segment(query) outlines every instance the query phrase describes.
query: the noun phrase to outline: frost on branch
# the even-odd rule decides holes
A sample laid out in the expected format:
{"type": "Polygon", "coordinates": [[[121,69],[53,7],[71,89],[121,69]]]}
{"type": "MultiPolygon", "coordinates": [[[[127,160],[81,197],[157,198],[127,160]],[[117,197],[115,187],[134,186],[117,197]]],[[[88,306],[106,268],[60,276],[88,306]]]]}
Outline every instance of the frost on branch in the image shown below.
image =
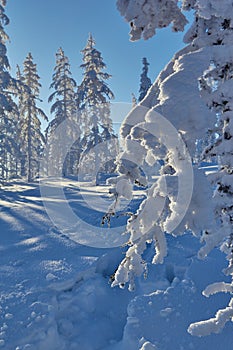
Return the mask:
{"type": "Polygon", "coordinates": [[[113,284],[112,282],[112,287],[117,286],[117,285],[124,289],[125,284],[128,283],[128,290],[133,291],[135,286],[134,282],[135,276],[141,276],[144,272],[146,275],[147,269],[146,264],[144,260],[142,259],[142,255],[146,248],[147,242],[151,242],[153,239],[156,243],[156,254],[153,260],[153,263],[163,263],[163,259],[167,254],[167,248],[165,236],[163,232],[158,227],[154,227],[147,233],[140,237],[140,239],[131,246],[129,248],[124,259],[122,261],[117,270],[115,274],[113,284]]]}
{"type": "Polygon", "coordinates": [[[142,339],[143,343],[140,349],[138,350],[157,350],[157,347],[151,343],[152,342],[146,341],[144,343],[144,338],[142,339]]]}
{"type": "MultiPolygon", "coordinates": [[[[189,326],[188,331],[191,334],[195,336],[204,336],[209,335],[212,333],[220,333],[224,327],[227,322],[233,320],[233,297],[228,306],[224,309],[218,310],[214,318],[207,320],[193,323],[189,326]]],[[[232,294],[233,290],[233,283],[218,282],[207,286],[203,292],[204,296],[208,297],[217,293],[223,292],[224,293],[228,293],[232,294]]],[[[228,276],[233,274],[232,268],[233,264],[233,240],[232,234],[228,241],[223,243],[222,250],[227,254],[227,258],[229,262],[229,265],[225,272],[228,276]]]]}
{"type": "Polygon", "coordinates": [[[229,306],[224,309],[218,310],[214,318],[209,319],[209,320],[193,323],[189,326],[188,331],[191,335],[196,336],[200,336],[198,337],[210,335],[212,333],[220,333],[224,327],[227,322],[232,320],[233,314],[233,299],[230,300],[229,306]]]}
{"type": "MultiPolygon", "coordinates": [[[[112,191],[116,193],[117,202],[120,197],[126,197],[127,191],[122,190],[121,181],[126,179],[133,184],[138,184],[142,186],[147,184],[145,175],[141,174],[140,167],[145,163],[153,167],[155,162],[161,159],[166,159],[166,165],[162,166],[159,173],[154,183],[149,183],[146,192],[146,198],[143,199],[136,213],[131,216],[126,225],[126,232],[130,234],[129,243],[129,248],[114,277],[115,279],[112,286],[118,285],[122,287],[128,282],[130,291],[134,288],[134,277],[143,274],[146,268],[146,265],[142,258],[142,254],[146,250],[148,242],[153,242],[155,250],[155,254],[152,263],[162,263],[167,253],[167,248],[165,232],[172,233],[182,220],[184,216],[191,199],[192,191],[192,181],[193,173],[191,161],[185,145],[181,137],[177,131],[168,120],[156,112],[138,105],[127,118],[122,127],[122,133],[126,135],[124,142],[125,148],[118,160],[118,170],[121,175],[117,178],[109,180],[115,186],[112,191]],[[130,125],[132,115],[136,116],[137,125],[130,125]],[[141,116],[139,111],[141,107],[141,116]],[[126,129],[129,134],[127,136],[126,129]]],[[[113,206],[110,207],[109,212],[113,210],[113,206]]]]}
{"type": "Polygon", "coordinates": [[[205,258],[210,252],[222,242],[226,235],[224,231],[222,230],[218,231],[214,230],[210,235],[209,232],[205,230],[204,231],[201,238],[201,243],[205,243],[205,245],[201,247],[198,253],[198,257],[201,259],[205,258]]]}
{"type": "Polygon", "coordinates": [[[211,295],[221,292],[227,293],[228,292],[232,293],[233,291],[233,286],[231,284],[223,282],[216,282],[218,283],[214,283],[206,287],[206,288],[202,293],[204,296],[209,297],[211,295]]]}
{"type": "Polygon", "coordinates": [[[172,28],[174,32],[183,31],[185,26],[188,22],[186,18],[182,13],[176,1],[172,0],[148,0],[144,1],[140,0],[117,0],[117,7],[121,14],[131,26],[130,36],[132,41],[138,40],[142,37],[146,40],[152,37],[156,32],[156,28],[163,28],[168,26],[172,23],[172,28]]]}
{"type": "Polygon", "coordinates": [[[198,0],[198,4],[197,9],[198,15],[206,19],[210,19],[212,16],[221,18],[233,19],[232,4],[232,0],[225,0],[221,1],[217,0],[198,0]]]}

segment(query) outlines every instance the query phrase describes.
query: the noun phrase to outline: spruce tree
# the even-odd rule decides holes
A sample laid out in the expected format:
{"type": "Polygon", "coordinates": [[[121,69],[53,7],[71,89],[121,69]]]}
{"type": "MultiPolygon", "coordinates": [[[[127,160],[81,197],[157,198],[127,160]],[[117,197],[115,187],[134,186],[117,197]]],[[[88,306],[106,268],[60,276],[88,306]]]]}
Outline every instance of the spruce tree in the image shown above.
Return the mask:
{"type": "Polygon", "coordinates": [[[47,117],[41,108],[37,106],[41,84],[39,82],[40,78],[37,73],[37,67],[33,60],[31,53],[29,53],[26,58],[23,65],[24,65],[23,74],[21,77],[23,83],[27,88],[23,90],[23,94],[21,97],[21,104],[20,108],[21,118],[21,139],[23,140],[22,149],[25,155],[26,159],[26,174],[28,182],[32,181],[38,174],[39,164],[43,146],[45,141],[44,136],[41,131],[41,124],[40,117],[47,121],[47,117]]]}
{"type": "Polygon", "coordinates": [[[88,160],[86,163],[88,174],[92,173],[96,174],[100,168],[104,170],[104,164],[107,157],[112,159],[116,157],[117,149],[117,140],[113,130],[112,121],[110,115],[110,100],[114,98],[114,95],[108,86],[106,82],[111,76],[111,75],[103,71],[106,67],[100,52],[95,47],[95,42],[91,34],[90,34],[85,47],[82,51],[84,63],[80,66],[84,71],[82,81],[78,88],[77,96],[78,104],[82,114],[82,124],[84,133],[82,141],[83,149],[83,154],[88,160]],[[96,146],[106,141],[101,148],[101,151],[97,150],[96,146]]]}
{"type": "Polygon", "coordinates": [[[25,93],[29,93],[29,89],[23,82],[23,76],[20,68],[18,64],[16,68],[17,88],[17,102],[19,114],[18,123],[18,143],[20,151],[20,158],[18,162],[18,173],[21,177],[25,177],[27,172],[26,169],[26,160],[27,158],[24,145],[24,140],[22,131],[24,123],[23,109],[24,107],[24,99],[25,93]]]}
{"type": "Polygon", "coordinates": [[[139,94],[140,94],[138,100],[139,102],[145,97],[148,90],[152,84],[151,79],[147,76],[148,72],[148,68],[149,64],[146,58],[145,57],[142,59],[143,67],[140,79],[140,83],[139,94]]]}
{"type": "Polygon", "coordinates": [[[75,97],[75,93],[76,83],[72,76],[70,69],[70,65],[68,57],[65,54],[63,49],[59,48],[56,54],[56,64],[52,78],[52,82],[50,86],[51,89],[54,89],[54,92],[49,96],[48,103],[53,102],[51,109],[51,114],[55,117],[50,121],[47,132],[51,132],[61,123],[67,118],[72,117],[76,110],[75,97]]]}
{"type": "Polygon", "coordinates": [[[1,0],[0,3],[0,182],[8,179],[16,173],[15,165],[19,155],[19,148],[17,142],[17,138],[18,126],[17,122],[18,116],[18,111],[17,106],[13,99],[13,97],[17,90],[16,80],[12,78],[9,72],[10,71],[10,67],[7,55],[6,43],[9,38],[4,29],[4,26],[9,24],[9,19],[5,13],[6,0],[1,0]]]}
{"type": "MultiPolygon", "coordinates": [[[[233,121],[232,117],[233,101],[232,97],[233,79],[233,55],[232,44],[233,22],[232,1],[228,0],[219,1],[211,0],[182,0],[183,10],[194,10],[195,19],[184,37],[184,42],[189,44],[177,53],[160,74],[144,101],[149,110],[141,119],[141,124],[153,123],[153,110],[157,110],[165,115],[182,134],[192,156],[195,150],[194,146],[197,140],[206,137],[206,130],[215,131],[217,115],[218,126],[217,131],[219,135],[205,150],[206,157],[219,157],[219,170],[210,176],[214,190],[215,212],[212,198],[209,194],[208,182],[201,180],[206,178],[195,165],[193,198],[188,211],[182,223],[176,228],[175,232],[183,232],[188,229],[197,234],[202,233],[201,242],[207,243],[199,251],[199,257],[203,258],[216,246],[223,242],[221,249],[227,254],[229,265],[224,272],[233,279],[233,162],[233,121]],[[211,113],[214,118],[211,123],[211,113]]],[[[156,0],[152,2],[147,0],[139,4],[136,0],[117,0],[118,7],[127,20],[131,22],[131,30],[132,40],[137,40],[142,36],[146,39],[154,35],[156,28],[167,27],[171,18],[176,30],[182,29],[184,22],[181,10],[174,11],[175,4],[173,0],[156,0]]],[[[140,274],[141,253],[145,248],[146,237],[151,231],[147,231],[144,235],[142,231],[139,239],[127,251],[125,260],[119,265],[116,275],[117,284],[123,285],[127,280],[131,285],[132,271],[140,274]]],[[[192,335],[203,336],[212,333],[219,333],[228,321],[232,321],[233,313],[233,297],[228,306],[224,309],[219,310],[214,317],[208,320],[191,324],[188,330],[192,335]]],[[[233,292],[233,283],[218,282],[208,286],[202,293],[208,297],[219,292],[233,292]]],[[[161,250],[166,256],[166,247],[163,240],[156,238],[156,248],[160,252],[153,261],[161,263],[161,250]]],[[[148,220],[139,209],[137,213],[142,227],[143,218],[148,228],[148,220]]],[[[165,221],[161,229],[169,233],[168,226],[165,221]]],[[[123,131],[125,136],[130,132],[129,128],[125,127],[123,131]]],[[[132,114],[137,112],[136,107],[128,118],[134,119],[132,114]]],[[[181,211],[183,205],[178,205],[177,215],[181,211]]],[[[134,225],[133,230],[139,231],[139,225],[134,225]]],[[[175,166],[176,173],[183,171],[175,166]]],[[[147,142],[145,132],[143,143],[147,142]]],[[[132,137],[136,126],[131,131],[132,137]]]]}
{"type": "MultiPolygon", "coordinates": [[[[63,122],[77,118],[75,125],[76,131],[76,137],[81,134],[80,127],[80,123],[77,116],[76,94],[75,90],[76,86],[76,82],[72,77],[69,60],[65,54],[63,49],[59,48],[56,54],[56,64],[52,78],[52,82],[50,86],[54,91],[49,97],[48,101],[53,103],[50,110],[53,118],[50,122],[46,131],[47,138],[48,142],[52,137],[54,142],[51,142],[51,155],[57,153],[54,149],[56,142],[62,143],[62,140],[55,140],[56,136],[55,135],[57,127],[63,122]]],[[[69,175],[75,173],[75,165],[78,161],[80,156],[80,136],[78,136],[73,145],[67,152],[67,153],[64,157],[66,158],[64,164],[58,164],[64,160],[58,159],[57,162],[58,167],[63,167],[63,175],[69,175]]],[[[66,138],[72,138],[72,126],[69,128],[66,122],[66,138]]]]}
{"type": "MultiPolygon", "coordinates": [[[[225,291],[232,291],[233,285],[233,141],[233,89],[233,49],[231,44],[233,39],[232,30],[233,30],[231,10],[233,4],[225,2],[211,11],[211,0],[208,0],[209,36],[214,39],[212,42],[208,38],[208,44],[212,46],[212,55],[209,67],[205,70],[200,78],[200,89],[202,98],[210,109],[216,113],[216,131],[219,137],[215,137],[204,150],[203,155],[205,159],[218,159],[218,171],[208,176],[212,184],[215,189],[213,199],[215,206],[215,214],[218,224],[218,233],[215,237],[207,232],[203,235],[203,239],[210,248],[222,242],[221,250],[227,254],[228,266],[224,271],[227,276],[231,276],[231,283],[227,284],[223,282],[214,284],[207,287],[203,294],[206,296],[225,291]]],[[[231,298],[229,305],[224,309],[221,310],[221,317],[218,312],[215,317],[204,322],[210,326],[206,328],[203,322],[192,324],[189,328],[190,333],[196,335],[208,335],[213,332],[219,332],[224,326],[226,322],[232,320],[233,310],[233,298],[231,298]]]]}
{"type": "MultiPolygon", "coordinates": [[[[212,54],[208,46],[217,38],[211,35],[211,23],[205,18],[200,15],[199,7],[196,8],[196,1],[183,1],[183,9],[194,9],[196,18],[191,27],[185,35],[184,40],[188,45],[176,53],[152,85],[143,101],[130,112],[122,125],[121,134],[125,141],[126,149],[118,161],[118,167],[120,174],[130,182],[144,184],[148,184],[147,178],[143,177],[139,167],[146,161],[151,167],[155,167],[157,160],[162,166],[159,171],[161,180],[150,184],[151,188],[146,193],[146,197],[133,217],[129,219],[126,230],[130,235],[130,242],[136,242],[129,248],[128,259],[120,264],[114,285],[129,281],[129,288],[133,288],[133,278],[137,273],[137,261],[143,262],[142,253],[147,247],[146,242],[152,239],[156,252],[153,263],[161,262],[167,253],[166,240],[166,233],[183,234],[187,229],[195,235],[199,235],[205,230],[211,233],[215,232],[216,227],[214,219],[213,204],[211,200],[212,188],[203,173],[197,166],[193,169],[192,162],[196,148],[196,140],[206,136],[207,130],[215,125],[215,114],[207,108],[205,102],[201,99],[198,84],[199,77],[208,66],[212,54]],[[175,187],[171,185],[171,190],[165,191],[163,181],[174,181],[177,175],[181,181],[186,181],[185,185],[179,184],[178,189],[178,197],[175,187]],[[147,206],[153,208],[154,215],[145,215],[147,206]],[[159,199],[164,201],[163,211],[159,213],[159,199]],[[124,159],[124,153],[133,161],[129,163],[124,159]],[[159,127],[162,128],[161,136],[156,137],[159,127]],[[173,125],[177,131],[177,135],[173,137],[173,125]],[[165,118],[159,118],[156,112],[161,113],[165,118]],[[173,140],[178,144],[170,144],[166,144],[173,140]],[[178,201],[179,197],[187,200],[178,201]],[[120,282],[120,276],[125,276],[120,282]],[[195,187],[192,192],[193,182],[195,187]]],[[[127,4],[123,1],[118,0],[119,9],[132,26],[133,40],[139,39],[141,35],[145,38],[152,36],[156,28],[167,27],[171,20],[175,28],[181,30],[186,21],[179,7],[171,0],[154,1],[153,3],[149,0],[139,4],[134,0],[130,0],[127,4]],[[136,38],[137,30],[140,35],[136,38]],[[144,22],[141,27],[140,21],[144,22]]]]}

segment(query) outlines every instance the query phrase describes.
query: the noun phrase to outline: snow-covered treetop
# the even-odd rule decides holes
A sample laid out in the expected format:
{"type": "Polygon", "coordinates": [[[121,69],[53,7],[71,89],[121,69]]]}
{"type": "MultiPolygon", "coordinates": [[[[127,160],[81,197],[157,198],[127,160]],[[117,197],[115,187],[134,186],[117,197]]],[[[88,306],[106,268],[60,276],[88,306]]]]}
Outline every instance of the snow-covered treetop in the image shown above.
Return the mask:
{"type": "Polygon", "coordinates": [[[140,87],[139,92],[140,94],[138,100],[141,101],[145,96],[148,90],[152,84],[151,79],[147,76],[148,72],[148,68],[149,64],[146,58],[144,57],[142,60],[143,66],[142,73],[140,79],[140,87]]]}
{"type": "MultiPolygon", "coordinates": [[[[54,70],[53,78],[53,82],[51,83],[50,88],[54,88],[55,92],[51,94],[48,100],[50,103],[56,97],[60,97],[66,95],[66,98],[68,98],[69,92],[69,90],[73,90],[76,86],[76,82],[75,81],[71,76],[70,66],[68,57],[65,55],[64,50],[60,47],[57,52],[56,55],[56,66],[54,70]]],[[[52,114],[55,110],[51,110],[52,114]]],[[[74,96],[71,97],[74,98],[74,96]]]]}
{"type": "Polygon", "coordinates": [[[50,86],[51,89],[54,89],[54,92],[49,96],[48,101],[49,103],[54,101],[51,107],[51,113],[55,115],[55,119],[50,122],[49,127],[50,128],[56,127],[59,124],[65,119],[73,115],[76,109],[75,93],[76,83],[74,79],[72,78],[72,74],[70,68],[69,58],[65,55],[64,50],[60,47],[56,54],[56,64],[52,78],[52,82],[50,86]]]}
{"type": "Polygon", "coordinates": [[[39,90],[41,86],[41,85],[39,82],[40,77],[39,76],[37,73],[37,67],[33,60],[32,54],[29,52],[24,62],[24,75],[23,80],[26,85],[30,87],[32,93],[34,98],[36,97],[37,99],[39,96],[39,90]]]}
{"type": "Polygon", "coordinates": [[[151,37],[156,33],[156,29],[166,27],[172,24],[172,29],[176,32],[184,30],[184,27],[188,22],[186,18],[181,11],[177,0],[117,0],[117,7],[120,12],[122,16],[124,16],[127,22],[130,22],[131,28],[130,35],[132,41],[139,40],[142,36],[145,40],[151,37]]]}
{"type": "Polygon", "coordinates": [[[89,106],[95,106],[99,104],[107,103],[107,100],[114,98],[114,94],[110,89],[105,81],[109,79],[111,75],[103,71],[106,67],[100,52],[95,47],[95,42],[92,35],[90,33],[87,43],[85,47],[81,52],[83,55],[83,59],[84,63],[80,66],[84,71],[83,76],[83,80],[78,89],[78,98],[80,107],[83,108],[89,106]]]}
{"type": "MultiPolygon", "coordinates": [[[[22,93],[21,100],[22,105],[21,107],[24,112],[26,111],[26,114],[30,115],[30,118],[34,118],[33,122],[38,126],[40,125],[40,121],[37,115],[40,115],[44,120],[49,121],[46,115],[41,108],[37,107],[37,101],[41,101],[39,97],[41,85],[39,81],[40,78],[37,72],[37,65],[33,62],[33,58],[31,53],[29,52],[23,64],[23,74],[22,76],[19,67],[18,68],[17,75],[20,80],[19,82],[24,85],[20,92],[22,93]]],[[[41,131],[37,130],[39,134],[39,132],[41,131]]]]}

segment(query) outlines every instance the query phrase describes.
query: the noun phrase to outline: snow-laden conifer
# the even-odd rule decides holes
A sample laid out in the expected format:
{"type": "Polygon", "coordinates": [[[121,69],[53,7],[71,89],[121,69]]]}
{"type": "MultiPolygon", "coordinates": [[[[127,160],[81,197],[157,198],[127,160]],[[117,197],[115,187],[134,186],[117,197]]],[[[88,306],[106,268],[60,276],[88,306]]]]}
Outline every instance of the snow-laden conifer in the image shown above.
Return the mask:
{"type": "MultiPolygon", "coordinates": [[[[127,140],[138,139],[142,149],[141,154],[145,159],[148,155],[147,148],[151,138],[147,137],[147,132],[138,132],[141,125],[156,122],[152,111],[157,111],[163,114],[176,128],[181,134],[190,154],[194,158],[196,141],[206,136],[206,132],[216,132],[216,120],[219,137],[206,148],[205,153],[208,157],[218,157],[220,161],[220,170],[211,176],[212,185],[216,187],[214,198],[216,203],[212,200],[212,191],[208,184],[206,175],[194,168],[194,188],[192,201],[182,223],[175,229],[174,234],[181,233],[188,229],[198,236],[203,231],[202,240],[206,244],[199,252],[200,257],[206,256],[215,246],[224,241],[222,248],[227,254],[229,265],[225,272],[232,276],[233,257],[232,250],[232,197],[232,127],[232,24],[233,18],[232,1],[226,0],[221,2],[213,0],[183,0],[183,9],[187,10],[194,9],[195,20],[183,38],[188,45],[176,54],[160,74],[146,98],[127,117],[122,129],[122,134],[126,140],[126,152],[136,159],[132,149],[127,146],[127,140]],[[148,112],[140,113],[140,106],[148,108],[148,112]]],[[[138,239],[132,244],[117,271],[113,285],[123,285],[126,281],[132,286],[133,275],[142,273],[138,267],[142,266],[141,253],[145,250],[146,236],[142,235],[141,224],[144,220],[149,228],[153,223],[148,214],[146,222],[141,209],[130,221],[130,227],[142,215],[140,222],[135,226],[138,239]]],[[[200,336],[221,331],[227,321],[233,319],[232,299],[227,308],[217,312],[215,318],[190,325],[189,330],[191,334],[200,336]]],[[[132,24],[134,39],[138,39],[147,27],[141,26],[139,36],[135,33],[137,21],[146,14],[144,10],[139,14],[139,10],[150,8],[151,4],[150,0],[140,3],[133,1],[118,1],[122,13],[129,21],[133,20],[132,24]]],[[[173,176],[182,173],[179,162],[174,163],[174,158],[171,151],[163,159],[165,163],[161,171],[173,176]]],[[[135,167],[131,167],[123,159],[119,159],[119,168],[122,177],[127,175],[129,180],[138,181],[139,173],[135,167]]],[[[232,288],[231,284],[225,284],[221,282],[208,287],[204,294],[208,296],[218,292],[231,292],[232,288]]],[[[174,218],[176,209],[172,202],[172,195],[165,193],[165,197],[169,199],[167,215],[174,218]]],[[[160,22],[166,25],[166,17],[170,15],[169,6],[160,17],[160,22]]],[[[162,188],[157,181],[158,187],[156,194],[162,193],[162,188]]],[[[151,26],[152,20],[146,15],[147,24],[151,26]]],[[[144,208],[151,198],[148,192],[144,208]]],[[[153,238],[148,229],[148,241],[153,238]]],[[[160,252],[160,245],[155,239],[156,246],[160,252]]],[[[157,155],[152,150],[152,161],[157,155]]],[[[168,231],[163,221],[163,231],[168,231]]],[[[157,226],[162,226],[158,220],[157,226]]]]}
{"type": "Polygon", "coordinates": [[[9,24],[9,19],[5,13],[6,0],[1,0],[0,3],[0,181],[8,179],[16,174],[17,170],[17,160],[20,156],[18,142],[17,144],[18,126],[18,109],[13,97],[17,90],[16,80],[10,75],[10,67],[7,55],[6,43],[9,38],[3,27],[9,24]]]}
{"type": "MultiPolygon", "coordinates": [[[[215,190],[214,195],[215,215],[219,225],[219,233],[214,240],[213,235],[203,234],[203,241],[207,243],[200,253],[205,255],[210,250],[218,243],[223,242],[222,249],[226,254],[228,262],[228,266],[225,270],[225,274],[233,277],[233,180],[233,117],[232,113],[233,109],[233,58],[233,46],[232,48],[233,37],[232,33],[233,27],[232,23],[233,19],[232,2],[226,1],[219,3],[212,1],[200,1],[200,14],[212,24],[210,34],[214,39],[211,62],[208,68],[200,78],[201,83],[201,94],[203,99],[211,110],[215,111],[217,118],[217,129],[218,135],[213,142],[206,147],[204,151],[204,158],[217,158],[219,163],[219,168],[217,172],[209,176],[211,182],[215,190]]],[[[224,327],[225,323],[232,319],[233,309],[233,299],[231,299],[229,305],[224,309],[217,312],[214,318],[204,321],[192,324],[189,328],[191,334],[200,336],[209,334],[214,332],[217,333],[224,327]]],[[[233,283],[229,284],[220,282],[209,285],[203,293],[206,296],[220,292],[228,292],[232,293],[233,283]]]]}
{"type": "Polygon", "coordinates": [[[139,103],[145,97],[147,92],[152,84],[151,80],[148,76],[148,68],[149,64],[146,58],[145,57],[142,59],[143,67],[142,72],[140,78],[139,99],[138,97],[138,99],[139,103]]]}
{"type": "Polygon", "coordinates": [[[76,86],[76,82],[72,77],[69,60],[65,54],[63,49],[60,47],[56,54],[56,63],[50,88],[54,90],[53,92],[49,97],[48,102],[52,103],[50,111],[53,117],[53,118],[50,122],[46,131],[47,139],[48,142],[47,149],[50,145],[50,158],[53,159],[55,155],[58,155],[55,148],[59,147],[60,149],[65,148],[65,144],[61,144],[64,140],[59,139],[59,137],[56,133],[58,126],[65,122],[64,127],[66,130],[66,137],[71,139],[71,146],[74,142],[74,146],[67,150],[67,154],[60,158],[66,158],[64,159],[57,159],[56,161],[58,169],[63,168],[63,175],[66,175],[75,173],[81,150],[80,144],[81,130],[80,121],[78,117],[75,92],[76,86]],[[73,133],[74,124],[75,126],[75,137],[73,133]],[[72,125],[67,126],[70,121],[72,125]]]}
{"type": "MultiPolygon", "coordinates": [[[[194,24],[184,37],[188,45],[178,52],[160,74],[144,99],[128,114],[121,128],[121,134],[125,142],[125,149],[118,161],[118,169],[122,177],[136,184],[147,184],[147,179],[142,177],[140,169],[144,161],[154,167],[158,161],[162,164],[159,174],[160,178],[147,192],[145,199],[134,216],[129,219],[127,229],[131,236],[130,243],[130,251],[135,250],[140,257],[147,246],[146,242],[153,241],[159,258],[154,258],[154,262],[162,262],[167,250],[159,247],[164,247],[165,238],[159,240],[156,235],[158,231],[170,233],[175,235],[182,234],[188,230],[199,236],[202,231],[215,232],[214,212],[211,204],[212,190],[205,175],[198,169],[193,169],[193,181],[191,174],[191,162],[195,155],[197,139],[205,137],[208,130],[214,127],[216,118],[215,113],[210,111],[201,97],[198,84],[198,79],[209,65],[211,54],[211,42],[214,38],[208,40],[208,22],[203,23],[198,30],[198,35],[194,36],[189,35],[196,23],[202,22],[197,11],[194,24]],[[169,133],[169,122],[177,131],[177,135],[173,137],[177,142],[166,144],[171,137],[169,133]],[[192,194],[191,203],[179,200],[179,196],[187,199],[192,194]],[[168,120],[167,128],[158,113],[168,120]],[[164,204],[162,212],[158,203],[159,197],[164,204]],[[144,215],[150,207],[150,213],[145,220],[144,215]],[[138,250],[138,244],[142,244],[143,250],[138,250]],[[188,163],[188,153],[191,157],[188,163]],[[183,195],[180,189],[185,189],[183,195]],[[157,134],[161,128],[161,134],[157,134]],[[164,187],[166,182],[168,188],[164,187]],[[192,180],[194,188],[192,190],[192,180]]],[[[118,267],[125,270],[124,276],[130,274],[132,281],[134,273],[138,274],[137,268],[133,269],[135,260],[130,257],[118,267]]],[[[160,16],[160,21],[165,24],[170,11],[168,7],[160,16]]],[[[184,5],[191,10],[192,4],[185,1],[184,5]]],[[[137,7],[136,1],[129,1],[137,7]]],[[[142,6],[150,3],[150,1],[145,1],[142,6]]],[[[117,275],[113,285],[117,284],[117,275]]],[[[177,20],[183,21],[179,15],[177,20]]],[[[124,192],[119,195],[124,196],[124,192]]]]}
{"type": "Polygon", "coordinates": [[[18,138],[17,136],[20,153],[20,157],[18,160],[19,174],[21,177],[25,177],[27,173],[26,168],[26,161],[27,159],[26,150],[24,146],[25,141],[24,140],[24,136],[22,132],[24,125],[25,120],[24,119],[23,108],[24,110],[24,100],[25,94],[29,93],[29,89],[23,82],[23,76],[20,68],[18,64],[16,67],[17,89],[17,104],[19,113],[18,124],[18,138]]]}
{"type": "Polygon", "coordinates": [[[21,76],[21,80],[26,87],[22,90],[22,95],[20,99],[20,121],[21,132],[22,150],[25,156],[25,160],[26,162],[25,167],[26,171],[27,181],[31,181],[38,175],[39,167],[39,163],[45,141],[44,136],[41,130],[41,122],[40,117],[47,121],[47,117],[43,111],[38,105],[38,103],[40,100],[39,96],[41,84],[39,82],[40,77],[37,73],[37,67],[33,60],[32,54],[30,52],[26,58],[23,64],[23,73],[21,76]]]}
{"type": "Polygon", "coordinates": [[[56,54],[56,64],[52,78],[52,82],[50,86],[54,91],[49,97],[48,102],[52,103],[51,109],[51,113],[54,117],[50,122],[48,128],[48,132],[50,132],[54,129],[67,118],[72,117],[76,111],[75,97],[75,93],[76,83],[72,76],[70,69],[70,65],[68,57],[65,54],[63,49],[59,48],[56,54]]]}
{"type": "Polygon", "coordinates": [[[82,141],[83,153],[83,157],[85,157],[85,162],[82,163],[82,168],[86,167],[86,174],[96,174],[101,170],[107,170],[105,166],[106,160],[115,159],[118,149],[118,143],[113,129],[112,118],[111,120],[110,100],[114,98],[114,94],[109,87],[106,81],[112,76],[104,71],[106,67],[101,54],[102,53],[95,48],[95,42],[92,35],[90,34],[85,47],[82,51],[83,59],[83,64],[80,66],[83,70],[83,79],[78,88],[77,94],[78,104],[82,117],[82,124],[83,136],[82,141]]]}

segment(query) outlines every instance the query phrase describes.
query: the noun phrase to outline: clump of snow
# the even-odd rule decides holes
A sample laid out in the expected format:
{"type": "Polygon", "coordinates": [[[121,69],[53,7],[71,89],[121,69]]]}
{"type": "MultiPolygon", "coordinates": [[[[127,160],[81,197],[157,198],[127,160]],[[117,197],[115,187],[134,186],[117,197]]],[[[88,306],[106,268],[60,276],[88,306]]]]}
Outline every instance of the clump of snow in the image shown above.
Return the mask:
{"type": "Polygon", "coordinates": [[[220,292],[229,293],[227,292],[232,293],[233,289],[233,286],[231,284],[223,282],[217,282],[219,283],[215,283],[208,286],[206,288],[203,292],[203,294],[204,296],[209,297],[209,296],[220,292]]]}
{"type": "Polygon", "coordinates": [[[228,307],[226,308],[218,311],[216,314],[215,318],[211,318],[205,321],[202,321],[194,323],[189,326],[188,331],[191,335],[200,337],[209,335],[212,333],[220,333],[224,327],[227,322],[233,317],[233,309],[232,307],[228,307]]]}
{"type": "Polygon", "coordinates": [[[122,16],[124,16],[127,21],[131,23],[131,29],[130,33],[132,42],[141,38],[141,36],[146,40],[154,35],[157,28],[162,28],[168,26],[172,24],[173,31],[183,31],[184,27],[187,22],[185,17],[176,3],[172,0],[167,1],[163,0],[158,1],[146,0],[148,1],[122,0],[117,0],[117,6],[122,16]]]}
{"type": "Polygon", "coordinates": [[[157,347],[148,341],[145,341],[141,348],[138,350],[154,350],[158,349],[157,347]]]}

